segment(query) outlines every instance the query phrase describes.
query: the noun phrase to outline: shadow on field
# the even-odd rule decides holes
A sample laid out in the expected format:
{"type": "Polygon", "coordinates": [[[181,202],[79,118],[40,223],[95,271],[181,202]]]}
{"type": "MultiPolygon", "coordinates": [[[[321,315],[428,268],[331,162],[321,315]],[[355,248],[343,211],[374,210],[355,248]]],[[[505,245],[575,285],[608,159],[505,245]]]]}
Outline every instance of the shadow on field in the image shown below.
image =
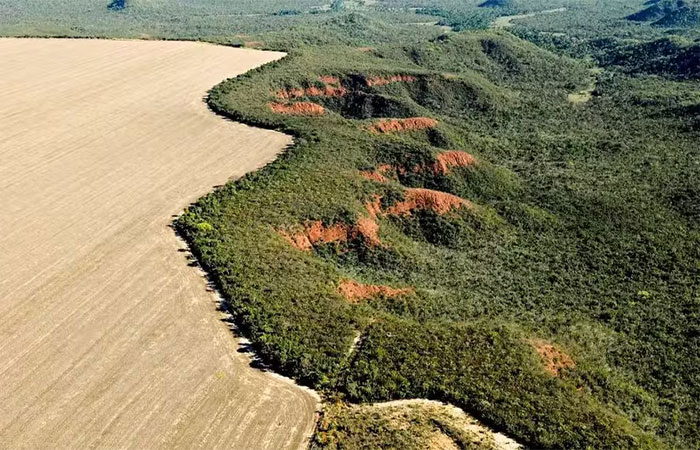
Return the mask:
{"type": "Polygon", "coordinates": [[[186,246],[177,249],[177,252],[184,254],[188,266],[198,268],[202,277],[206,282],[206,291],[214,294],[214,301],[216,305],[216,310],[224,314],[221,320],[229,329],[237,340],[238,344],[237,353],[246,354],[249,359],[249,366],[255,369],[265,372],[273,372],[272,368],[256,355],[254,346],[243,334],[240,328],[236,323],[233,313],[228,304],[223,297],[219,286],[210,276],[208,272],[199,262],[196,256],[192,253],[190,245],[185,238],[178,230],[174,223],[180,215],[173,215],[173,221],[169,226],[174,232],[177,238],[183,242],[186,246]]]}

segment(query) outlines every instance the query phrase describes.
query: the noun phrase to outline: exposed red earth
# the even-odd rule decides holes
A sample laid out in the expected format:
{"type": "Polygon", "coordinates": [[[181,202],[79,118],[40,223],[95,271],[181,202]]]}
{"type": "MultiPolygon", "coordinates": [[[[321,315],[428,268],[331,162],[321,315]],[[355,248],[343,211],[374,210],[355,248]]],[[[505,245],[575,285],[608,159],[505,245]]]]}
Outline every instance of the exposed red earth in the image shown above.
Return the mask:
{"type": "Polygon", "coordinates": [[[414,118],[396,119],[380,119],[370,126],[370,131],[377,133],[387,133],[408,131],[429,129],[437,126],[438,122],[434,119],[426,117],[412,117],[414,118]]]}
{"type": "Polygon", "coordinates": [[[453,210],[463,207],[471,208],[473,205],[469,201],[448,193],[422,188],[405,189],[404,196],[404,200],[393,205],[386,210],[386,213],[393,215],[410,215],[412,211],[421,210],[430,210],[438,214],[445,214],[453,210]]]}
{"type": "Polygon", "coordinates": [[[288,104],[278,103],[271,103],[268,105],[273,112],[280,114],[294,115],[311,116],[317,116],[322,115],[326,112],[324,107],[315,103],[309,102],[297,102],[288,104]]]}
{"type": "Polygon", "coordinates": [[[361,300],[368,299],[379,296],[394,297],[401,295],[405,295],[415,292],[410,288],[394,288],[387,286],[362,284],[352,280],[343,280],[339,283],[338,292],[350,302],[357,302],[361,300]]]}
{"type": "Polygon", "coordinates": [[[575,362],[571,357],[547,341],[536,339],[527,341],[529,344],[533,346],[542,359],[544,369],[553,376],[560,376],[561,371],[567,369],[575,367],[575,362]]]}

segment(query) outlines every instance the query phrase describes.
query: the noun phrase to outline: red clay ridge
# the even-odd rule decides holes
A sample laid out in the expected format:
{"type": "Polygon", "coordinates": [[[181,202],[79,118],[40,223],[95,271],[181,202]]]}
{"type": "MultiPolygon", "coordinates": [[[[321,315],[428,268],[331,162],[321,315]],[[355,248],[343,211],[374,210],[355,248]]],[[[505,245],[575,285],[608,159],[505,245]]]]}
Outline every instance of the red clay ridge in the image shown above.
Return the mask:
{"type": "Polygon", "coordinates": [[[353,233],[353,237],[361,236],[364,240],[370,247],[381,246],[381,242],[378,234],[379,230],[379,226],[374,218],[364,217],[359,219],[354,228],[353,233]]]}
{"type": "Polygon", "coordinates": [[[346,242],[351,239],[362,237],[369,246],[377,246],[381,244],[378,234],[379,226],[374,219],[365,217],[358,220],[358,222],[353,226],[341,223],[337,223],[330,226],[324,226],[320,220],[306,223],[302,232],[290,233],[282,230],[278,231],[291,245],[300,250],[305,251],[309,251],[317,244],[326,244],[340,242],[346,242]]]}
{"type": "Polygon", "coordinates": [[[387,213],[393,215],[410,215],[412,211],[419,210],[430,210],[441,215],[462,207],[473,207],[472,203],[457,196],[448,193],[422,188],[413,188],[411,189],[406,189],[404,195],[404,200],[394,205],[387,209],[387,213]]]}
{"type": "Polygon", "coordinates": [[[320,220],[319,221],[309,222],[304,226],[304,231],[294,234],[290,234],[284,231],[279,232],[287,241],[299,250],[308,250],[312,249],[314,244],[317,244],[348,241],[349,227],[344,224],[335,224],[326,228],[320,220]]]}
{"type": "Polygon", "coordinates": [[[367,202],[365,206],[371,218],[375,219],[381,211],[381,197],[378,195],[374,195],[371,201],[367,202]]]}
{"type": "Polygon", "coordinates": [[[415,118],[397,119],[383,119],[376,122],[370,127],[370,131],[377,133],[385,133],[420,130],[437,127],[438,123],[435,119],[424,117],[413,117],[415,118]]]}
{"type": "Polygon", "coordinates": [[[315,87],[309,87],[305,89],[301,88],[285,89],[277,91],[276,96],[281,99],[293,99],[303,97],[341,97],[347,95],[347,89],[341,86],[325,86],[322,88],[315,87]]]}
{"type": "Polygon", "coordinates": [[[382,86],[398,82],[411,82],[416,81],[416,77],[408,75],[396,75],[388,77],[382,77],[378,76],[367,78],[366,81],[367,86],[382,86]]]}
{"type": "Polygon", "coordinates": [[[471,202],[454,195],[448,193],[422,188],[412,188],[405,190],[403,201],[396,204],[387,209],[387,214],[398,215],[410,215],[411,212],[417,210],[430,210],[440,214],[445,214],[450,211],[462,207],[472,207],[471,202]]]}
{"type": "Polygon", "coordinates": [[[328,75],[326,75],[321,77],[318,79],[324,83],[334,85],[339,85],[341,81],[339,77],[328,75]]]}
{"type": "Polygon", "coordinates": [[[562,370],[573,368],[575,367],[575,363],[571,357],[562,351],[558,349],[552,344],[546,341],[537,339],[532,339],[527,342],[533,346],[542,359],[545,371],[554,376],[560,376],[562,370]]]}
{"type": "Polygon", "coordinates": [[[372,181],[383,183],[387,181],[387,179],[382,173],[374,171],[360,171],[360,175],[366,179],[372,181]]]}
{"type": "Polygon", "coordinates": [[[351,302],[357,302],[361,300],[378,296],[393,297],[401,295],[411,294],[415,291],[410,288],[392,288],[388,286],[374,285],[368,285],[359,283],[353,280],[343,280],[339,282],[338,292],[351,302]]]}
{"type": "Polygon", "coordinates": [[[471,154],[460,151],[447,151],[441,153],[436,156],[436,161],[433,165],[433,172],[441,174],[446,174],[450,173],[451,169],[455,167],[468,167],[476,165],[476,159],[471,154]]]}
{"type": "Polygon", "coordinates": [[[289,104],[277,103],[269,103],[269,106],[272,111],[280,114],[314,116],[324,115],[325,111],[324,106],[309,102],[298,102],[289,104]]]}

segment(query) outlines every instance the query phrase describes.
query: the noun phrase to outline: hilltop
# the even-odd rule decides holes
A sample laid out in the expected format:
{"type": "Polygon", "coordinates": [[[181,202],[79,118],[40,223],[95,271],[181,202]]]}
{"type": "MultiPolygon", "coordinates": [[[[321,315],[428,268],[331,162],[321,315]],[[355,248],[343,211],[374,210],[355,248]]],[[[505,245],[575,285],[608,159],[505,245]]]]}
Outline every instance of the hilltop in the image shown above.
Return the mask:
{"type": "Polygon", "coordinates": [[[657,0],[650,2],[646,8],[627,17],[630,21],[649,22],[654,24],[652,25],[667,27],[692,27],[700,24],[700,3],[696,0],[657,0]]]}

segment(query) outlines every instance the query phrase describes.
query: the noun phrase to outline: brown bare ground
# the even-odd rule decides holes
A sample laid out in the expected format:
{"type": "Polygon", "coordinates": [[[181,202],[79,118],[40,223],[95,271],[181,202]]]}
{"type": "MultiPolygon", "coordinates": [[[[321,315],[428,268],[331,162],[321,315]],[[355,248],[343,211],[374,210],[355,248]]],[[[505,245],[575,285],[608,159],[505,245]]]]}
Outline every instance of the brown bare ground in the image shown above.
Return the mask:
{"type": "Polygon", "coordinates": [[[326,76],[322,76],[318,79],[324,83],[334,85],[339,85],[341,81],[339,77],[328,75],[324,75],[326,76]]]}
{"type": "Polygon", "coordinates": [[[546,371],[553,376],[559,376],[562,370],[573,368],[575,367],[575,363],[571,357],[547,341],[537,339],[533,339],[528,341],[529,344],[533,346],[541,358],[546,371]]]}
{"type": "Polygon", "coordinates": [[[433,171],[436,173],[446,174],[450,173],[451,169],[457,167],[467,167],[476,165],[476,159],[471,154],[460,151],[447,151],[441,153],[436,156],[436,161],[433,166],[433,171]]]}
{"type": "Polygon", "coordinates": [[[377,246],[382,245],[378,234],[379,230],[379,226],[374,218],[362,217],[358,221],[353,231],[356,236],[358,235],[363,237],[365,242],[370,246],[377,246]]]}
{"type": "Polygon", "coordinates": [[[344,224],[338,223],[328,227],[324,226],[322,222],[318,220],[306,224],[303,231],[296,233],[291,233],[284,231],[278,231],[289,243],[300,250],[311,250],[314,244],[319,244],[339,242],[346,242],[350,233],[350,227],[344,224]]]}
{"type": "Polygon", "coordinates": [[[279,234],[293,246],[298,249],[304,251],[309,251],[317,244],[324,244],[346,242],[350,239],[356,238],[361,236],[370,245],[380,245],[378,234],[378,225],[372,218],[360,218],[357,223],[353,226],[341,223],[336,223],[330,226],[324,226],[321,220],[308,222],[304,225],[303,230],[295,233],[291,233],[284,230],[278,230],[279,234]]]}
{"type": "Polygon", "coordinates": [[[368,78],[366,81],[367,86],[382,86],[394,83],[401,82],[412,82],[416,80],[416,77],[408,75],[395,75],[388,77],[383,77],[377,76],[368,78]]]}
{"type": "Polygon", "coordinates": [[[381,211],[381,197],[378,195],[374,195],[371,201],[367,202],[365,206],[371,218],[376,218],[381,211]]]}
{"type": "Polygon", "coordinates": [[[387,181],[387,179],[382,173],[373,171],[360,171],[360,175],[364,178],[371,181],[375,181],[381,183],[383,183],[387,181]]]}
{"type": "Polygon", "coordinates": [[[438,122],[434,119],[426,117],[412,117],[414,118],[396,119],[383,119],[376,122],[370,127],[370,131],[377,133],[386,133],[407,131],[420,130],[437,127],[438,122]]]}
{"type": "Polygon", "coordinates": [[[342,280],[339,284],[338,289],[339,293],[345,297],[348,301],[353,302],[379,296],[382,295],[386,297],[395,297],[400,295],[404,295],[412,293],[414,289],[406,288],[392,288],[388,286],[362,284],[352,280],[342,280]]]}
{"type": "Polygon", "coordinates": [[[347,90],[343,87],[339,86],[324,86],[323,88],[313,87],[309,87],[305,89],[301,88],[283,89],[277,91],[276,96],[281,99],[293,99],[303,97],[341,97],[347,94],[347,90]]]}
{"type": "Polygon", "coordinates": [[[313,116],[323,115],[326,112],[323,106],[310,102],[298,102],[289,104],[275,103],[270,103],[269,106],[272,111],[279,114],[313,116]]]}
{"type": "Polygon", "coordinates": [[[202,273],[187,265],[183,246],[169,227],[173,215],[213,187],[272,161],[291,139],[283,134],[238,125],[210,113],[202,100],[207,90],[223,79],[281,57],[283,54],[184,42],[0,39],[0,162],[0,432],[0,448],[300,448],[312,430],[317,400],[285,379],[250,368],[248,356],[237,352],[237,342],[215,309],[216,294],[208,291],[202,273]]]}
{"type": "MultiPolygon", "coordinates": [[[[474,448],[489,450],[519,450],[523,448],[519,443],[505,435],[494,431],[466,413],[461,409],[453,405],[425,399],[405,399],[352,407],[365,409],[368,414],[374,412],[379,413],[383,410],[388,410],[389,414],[394,413],[394,417],[400,417],[412,409],[423,417],[447,418],[453,426],[472,436],[474,448]]],[[[440,437],[440,441],[428,439],[428,445],[443,442],[446,446],[436,448],[452,448],[445,439],[440,437]]],[[[430,438],[436,438],[435,433],[430,438]]]]}
{"type": "Polygon", "coordinates": [[[445,214],[450,211],[462,207],[472,207],[471,202],[454,195],[448,193],[422,188],[405,189],[404,200],[395,204],[387,209],[387,213],[393,215],[410,215],[412,211],[419,210],[431,210],[439,214],[445,214]]]}

